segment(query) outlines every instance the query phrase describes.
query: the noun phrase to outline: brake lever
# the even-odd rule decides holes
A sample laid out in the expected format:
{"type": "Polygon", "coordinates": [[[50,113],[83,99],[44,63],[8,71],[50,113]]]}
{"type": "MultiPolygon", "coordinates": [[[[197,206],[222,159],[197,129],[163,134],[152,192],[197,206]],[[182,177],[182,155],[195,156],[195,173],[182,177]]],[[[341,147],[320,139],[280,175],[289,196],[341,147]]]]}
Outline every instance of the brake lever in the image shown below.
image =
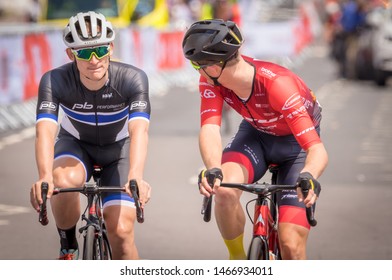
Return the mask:
{"type": "Polygon", "coordinates": [[[134,201],[136,208],[137,221],[140,223],[143,223],[144,221],[144,212],[141,206],[139,198],[139,191],[138,186],[136,180],[132,179],[129,184],[131,193],[133,198],[134,198],[134,201]]]}

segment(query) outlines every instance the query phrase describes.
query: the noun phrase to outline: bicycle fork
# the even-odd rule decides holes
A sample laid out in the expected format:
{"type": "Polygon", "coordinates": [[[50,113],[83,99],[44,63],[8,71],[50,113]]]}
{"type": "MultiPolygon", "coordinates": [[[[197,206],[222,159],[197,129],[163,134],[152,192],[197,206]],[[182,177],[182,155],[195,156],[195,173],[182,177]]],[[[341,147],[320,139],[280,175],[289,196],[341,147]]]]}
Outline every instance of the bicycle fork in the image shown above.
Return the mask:
{"type": "MultiPolygon", "coordinates": [[[[84,259],[94,259],[101,260],[105,258],[104,253],[111,257],[110,247],[107,252],[101,250],[105,249],[103,243],[105,238],[104,234],[105,228],[100,220],[102,215],[99,202],[97,196],[93,195],[88,195],[88,204],[86,209],[82,216],[82,219],[86,224],[80,228],[78,232],[83,233],[84,241],[85,242],[84,246],[86,246],[87,238],[93,238],[93,243],[95,247],[92,255],[84,255],[84,259]],[[89,227],[94,227],[94,232],[93,236],[89,235],[89,227]]],[[[84,247],[83,253],[86,254],[86,247],[84,247]]]]}
{"type": "Polygon", "coordinates": [[[278,245],[277,224],[270,210],[267,199],[260,197],[257,200],[254,211],[253,234],[253,238],[260,238],[265,248],[264,252],[260,253],[264,255],[264,259],[277,259],[279,250],[278,245]]]}
{"type": "Polygon", "coordinates": [[[79,228],[79,232],[82,233],[89,226],[93,224],[98,232],[100,230],[100,226],[98,222],[99,219],[97,210],[101,211],[99,210],[101,209],[97,209],[98,206],[96,197],[92,195],[88,195],[87,197],[88,199],[88,203],[86,208],[83,214],[82,215],[82,221],[86,222],[85,226],[79,228]]]}

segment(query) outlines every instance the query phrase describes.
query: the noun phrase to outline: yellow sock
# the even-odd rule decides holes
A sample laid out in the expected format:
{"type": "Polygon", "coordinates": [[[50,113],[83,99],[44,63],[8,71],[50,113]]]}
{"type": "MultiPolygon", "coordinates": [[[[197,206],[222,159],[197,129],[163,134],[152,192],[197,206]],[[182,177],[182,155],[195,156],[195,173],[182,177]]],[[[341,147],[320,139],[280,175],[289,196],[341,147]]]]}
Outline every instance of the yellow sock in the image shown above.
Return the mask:
{"type": "Polygon", "coordinates": [[[245,253],[243,245],[243,234],[242,234],[235,238],[236,239],[228,240],[224,239],[224,241],[228,249],[230,255],[229,258],[231,260],[243,260],[247,259],[246,253],[245,253]]]}

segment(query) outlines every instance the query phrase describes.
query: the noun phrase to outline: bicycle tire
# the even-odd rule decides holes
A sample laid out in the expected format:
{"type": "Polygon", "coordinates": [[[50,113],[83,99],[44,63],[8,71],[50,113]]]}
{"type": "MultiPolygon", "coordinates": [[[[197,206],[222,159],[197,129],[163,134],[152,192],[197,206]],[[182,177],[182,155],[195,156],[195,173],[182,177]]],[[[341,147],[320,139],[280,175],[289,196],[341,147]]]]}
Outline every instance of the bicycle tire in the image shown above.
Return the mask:
{"type": "Polygon", "coordinates": [[[83,256],[83,260],[94,260],[96,248],[95,246],[97,243],[96,244],[95,231],[95,227],[93,226],[88,226],[86,230],[86,234],[84,237],[83,256]]]}
{"type": "Polygon", "coordinates": [[[101,260],[111,260],[112,258],[112,253],[111,248],[107,234],[105,230],[102,233],[102,244],[100,252],[101,252],[101,260]]]}
{"type": "Polygon", "coordinates": [[[267,243],[262,237],[258,236],[253,238],[249,247],[248,254],[248,260],[269,260],[269,255],[267,243]]]}

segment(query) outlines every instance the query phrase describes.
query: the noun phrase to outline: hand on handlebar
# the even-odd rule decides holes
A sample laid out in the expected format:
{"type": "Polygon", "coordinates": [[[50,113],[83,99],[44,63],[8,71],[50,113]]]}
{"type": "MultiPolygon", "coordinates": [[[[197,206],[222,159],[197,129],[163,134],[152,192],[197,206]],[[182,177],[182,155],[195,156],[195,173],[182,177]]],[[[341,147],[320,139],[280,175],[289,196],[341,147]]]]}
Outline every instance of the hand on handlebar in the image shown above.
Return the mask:
{"type": "MultiPolygon", "coordinates": [[[[147,204],[150,199],[151,195],[151,187],[148,182],[147,182],[143,180],[139,180],[133,179],[137,181],[137,194],[139,199],[140,205],[141,203],[141,208],[144,208],[145,204],[147,204]]],[[[132,194],[130,190],[130,186],[129,185],[125,187],[129,195],[132,196],[132,194]]],[[[130,180],[131,182],[132,180],[132,179],[130,180]]]]}
{"type": "Polygon", "coordinates": [[[43,201],[41,193],[41,186],[43,182],[48,182],[48,189],[47,198],[50,198],[53,192],[54,187],[53,182],[52,182],[48,180],[40,180],[38,181],[32,185],[30,192],[30,202],[33,208],[38,212],[40,211],[40,205],[42,205],[43,201]]]}
{"type": "Polygon", "coordinates": [[[136,179],[131,179],[128,184],[129,188],[126,185],[126,191],[129,192],[130,196],[133,197],[136,209],[136,216],[137,220],[140,224],[144,222],[144,207],[145,203],[147,203],[150,197],[151,189],[150,185],[146,182],[142,180],[141,181],[142,185],[141,183],[142,188],[139,188],[140,185],[138,183],[136,179]],[[140,191],[143,190],[143,192],[140,191]]]}
{"type": "Polygon", "coordinates": [[[215,187],[219,187],[219,186],[223,179],[223,174],[221,169],[219,168],[213,168],[208,170],[204,169],[200,172],[200,173],[198,177],[198,184],[200,193],[207,197],[212,196],[210,195],[214,194],[213,188],[215,187]]]}
{"type": "Polygon", "coordinates": [[[319,182],[308,172],[301,172],[297,181],[298,188],[297,190],[299,201],[303,201],[306,207],[311,207],[316,201],[321,191],[321,186],[319,182]]]}
{"type": "Polygon", "coordinates": [[[201,213],[203,214],[203,218],[205,222],[209,222],[211,218],[212,203],[214,192],[214,188],[219,187],[223,179],[223,175],[221,169],[217,168],[213,168],[208,170],[205,169],[201,171],[198,177],[198,185],[200,194],[204,195],[202,208],[201,213]]]}

